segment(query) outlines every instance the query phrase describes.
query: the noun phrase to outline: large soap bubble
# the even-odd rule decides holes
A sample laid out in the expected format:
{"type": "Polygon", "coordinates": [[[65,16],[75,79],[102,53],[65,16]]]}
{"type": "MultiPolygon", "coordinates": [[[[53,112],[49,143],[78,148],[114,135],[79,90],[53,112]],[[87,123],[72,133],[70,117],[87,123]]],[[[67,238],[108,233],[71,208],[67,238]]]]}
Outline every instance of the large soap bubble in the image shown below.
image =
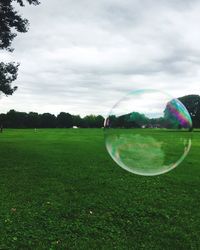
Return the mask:
{"type": "Polygon", "coordinates": [[[110,155],[117,164],[128,171],[137,174],[151,176],[165,173],[173,169],[180,164],[187,155],[191,147],[191,139],[192,121],[190,115],[184,105],[177,99],[173,98],[166,93],[155,90],[139,90],[137,91],[133,91],[128,94],[115,105],[106,119],[104,128],[106,147],[110,155]]]}

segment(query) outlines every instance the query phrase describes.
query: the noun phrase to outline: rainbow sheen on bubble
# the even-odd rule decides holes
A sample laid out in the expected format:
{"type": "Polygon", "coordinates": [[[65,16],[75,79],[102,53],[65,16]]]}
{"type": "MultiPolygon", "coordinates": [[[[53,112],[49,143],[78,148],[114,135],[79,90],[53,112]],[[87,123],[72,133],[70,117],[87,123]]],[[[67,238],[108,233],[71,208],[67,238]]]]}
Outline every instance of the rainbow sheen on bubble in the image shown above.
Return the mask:
{"type": "Polygon", "coordinates": [[[119,166],[128,171],[137,174],[151,176],[165,173],[173,169],[181,163],[189,153],[192,144],[191,139],[192,121],[190,115],[184,105],[178,100],[163,92],[155,90],[137,90],[129,93],[117,103],[114,106],[105,121],[104,127],[105,141],[106,147],[108,152],[112,158],[119,166]]]}
{"type": "Polygon", "coordinates": [[[180,125],[181,127],[186,128],[191,128],[192,126],[192,121],[190,116],[187,110],[183,104],[177,99],[172,99],[167,105],[166,113],[167,112],[168,112],[176,122],[178,127],[180,123],[180,125]]]}

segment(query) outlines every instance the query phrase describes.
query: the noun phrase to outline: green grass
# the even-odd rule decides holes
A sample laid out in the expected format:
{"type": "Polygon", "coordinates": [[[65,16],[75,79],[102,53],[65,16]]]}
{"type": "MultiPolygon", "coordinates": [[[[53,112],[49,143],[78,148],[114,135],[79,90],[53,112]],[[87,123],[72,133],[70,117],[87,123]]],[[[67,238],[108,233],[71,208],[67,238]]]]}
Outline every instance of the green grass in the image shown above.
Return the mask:
{"type": "Polygon", "coordinates": [[[149,177],[137,176],[125,171],[116,165],[109,156],[105,149],[102,129],[55,129],[47,130],[29,130],[6,130],[0,137],[0,249],[149,249],[200,249],[200,133],[193,133],[193,140],[191,152],[182,164],[174,170],[164,175],[149,177]]]}

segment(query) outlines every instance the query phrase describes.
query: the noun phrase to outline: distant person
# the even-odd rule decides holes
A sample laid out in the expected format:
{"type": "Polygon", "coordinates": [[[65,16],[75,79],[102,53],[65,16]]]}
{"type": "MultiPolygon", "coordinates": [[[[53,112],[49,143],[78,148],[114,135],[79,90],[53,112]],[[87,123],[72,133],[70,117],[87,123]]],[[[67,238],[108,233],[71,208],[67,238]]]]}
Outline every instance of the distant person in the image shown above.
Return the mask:
{"type": "Polygon", "coordinates": [[[0,133],[3,133],[3,125],[1,123],[0,129],[0,133]]]}

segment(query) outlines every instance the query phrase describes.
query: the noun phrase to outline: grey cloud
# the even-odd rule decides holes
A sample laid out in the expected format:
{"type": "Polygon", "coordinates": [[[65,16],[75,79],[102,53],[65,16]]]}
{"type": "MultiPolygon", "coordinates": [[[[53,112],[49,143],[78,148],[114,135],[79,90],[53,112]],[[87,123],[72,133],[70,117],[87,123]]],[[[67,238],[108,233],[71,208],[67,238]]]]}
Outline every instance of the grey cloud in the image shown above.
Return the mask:
{"type": "Polygon", "coordinates": [[[152,88],[164,90],[175,96],[198,92],[200,76],[200,51],[199,47],[200,39],[198,24],[200,20],[199,14],[200,8],[200,3],[195,0],[190,1],[184,0],[163,0],[159,1],[151,0],[127,0],[123,1],[109,0],[96,1],[82,0],[78,1],[64,0],[49,0],[36,7],[27,6],[19,11],[30,20],[30,31],[26,34],[20,34],[14,42],[15,50],[14,55],[0,54],[3,60],[13,60],[21,62],[19,77],[16,83],[20,88],[13,97],[1,98],[1,111],[5,112],[12,108],[23,111],[51,112],[56,113],[63,111],[85,115],[89,113],[99,113],[106,114],[115,102],[130,90],[141,88],[152,88]]]}

